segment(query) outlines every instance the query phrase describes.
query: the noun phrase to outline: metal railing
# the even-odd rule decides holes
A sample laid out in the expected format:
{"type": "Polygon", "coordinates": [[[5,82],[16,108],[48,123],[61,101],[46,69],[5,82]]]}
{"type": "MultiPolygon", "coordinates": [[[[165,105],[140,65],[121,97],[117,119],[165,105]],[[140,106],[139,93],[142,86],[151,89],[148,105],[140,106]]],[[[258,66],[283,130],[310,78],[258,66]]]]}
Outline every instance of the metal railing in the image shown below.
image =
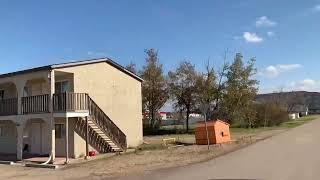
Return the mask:
{"type": "Polygon", "coordinates": [[[15,115],[17,115],[18,107],[18,99],[16,98],[7,98],[9,99],[4,99],[0,100],[0,116],[15,115]]]}

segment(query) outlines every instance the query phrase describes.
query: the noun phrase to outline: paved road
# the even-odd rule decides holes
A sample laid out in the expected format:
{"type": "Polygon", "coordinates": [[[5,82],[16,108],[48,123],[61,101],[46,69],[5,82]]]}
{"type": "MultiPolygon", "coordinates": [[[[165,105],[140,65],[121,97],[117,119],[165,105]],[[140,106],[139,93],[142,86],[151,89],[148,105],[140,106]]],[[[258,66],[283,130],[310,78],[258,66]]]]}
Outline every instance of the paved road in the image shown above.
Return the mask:
{"type": "Polygon", "coordinates": [[[169,169],[152,172],[143,175],[132,177],[124,177],[120,179],[131,179],[129,180],[140,179],[162,180],[171,179],[195,180],[224,179],[259,179],[292,180],[320,180],[320,119],[319,119],[266,140],[257,143],[248,147],[210,161],[178,168],[169,169]]]}

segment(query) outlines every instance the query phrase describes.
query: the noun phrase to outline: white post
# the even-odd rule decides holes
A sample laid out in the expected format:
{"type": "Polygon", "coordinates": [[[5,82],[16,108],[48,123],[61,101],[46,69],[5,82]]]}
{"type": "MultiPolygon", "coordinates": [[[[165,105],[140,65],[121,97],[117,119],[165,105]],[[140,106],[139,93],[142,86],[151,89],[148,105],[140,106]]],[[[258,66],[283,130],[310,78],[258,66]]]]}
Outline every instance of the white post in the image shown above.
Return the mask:
{"type": "Polygon", "coordinates": [[[24,91],[25,86],[26,84],[26,80],[22,79],[24,80],[15,80],[14,83],[16,87],[17,91],[17,114],[19,114],[19,115],[23,113],[22,110],[22,99],[24,91]]]}
{"type": "Polygon", "coordinates": [[[49,110],[51,114],[50,117],[50,128],[49,128],[51,132],[50,134],[51,136],[51,162],[53,163],[55,159],[55,123],[53,113],[53,97],[55,90],[55,74],[54,70],[51,70],[50,73],[49,77],[50,79],[50,88],[49,105],[49,110]]]}
{"type": "Polygon", "coordinates": [[[16,125],[17,133],[17,150],[16,154],[17,152],[16,156],[17,154],[17,160],[23,160],[23,131],[24,127],[22,123],[20,123],[16,125]]]}
{"type": "Polygon", "coordinates": [[[68,123],[69,118],[67,116],[66,119],[66,125],[65,129],[66,127],[65,133],[66,131],[65,136],[66,136],[65,139],[65,143],[66,153],[65,151],[66,155],[66,160],[65,164],[68,164],[69,162],[69,145],[68,147],[69,143],[69,130],[68,132],[69,126],[68,128],[69,124],[69,121],[68,123]]]}

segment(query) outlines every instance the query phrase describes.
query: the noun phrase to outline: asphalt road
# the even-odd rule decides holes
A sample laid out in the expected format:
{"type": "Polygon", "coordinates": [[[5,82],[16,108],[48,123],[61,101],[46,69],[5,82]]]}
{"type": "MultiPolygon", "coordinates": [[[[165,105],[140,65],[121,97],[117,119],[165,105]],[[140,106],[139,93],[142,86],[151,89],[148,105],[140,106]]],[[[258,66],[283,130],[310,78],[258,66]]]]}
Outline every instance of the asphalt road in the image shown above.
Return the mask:
{"type": "Polygon", "coordinates": [[[320,119],[319,119],[273,137],[234,152],[206,162],[196,164],[178,168],[167,169],[151,172],[141,175],[123,177],[119,179],[128,179],[132,180],[136,179],[157,180],[176,179],[187,180],[200,180],[223,179],[239,179],[294,180],[320,180],[320,119]]]}

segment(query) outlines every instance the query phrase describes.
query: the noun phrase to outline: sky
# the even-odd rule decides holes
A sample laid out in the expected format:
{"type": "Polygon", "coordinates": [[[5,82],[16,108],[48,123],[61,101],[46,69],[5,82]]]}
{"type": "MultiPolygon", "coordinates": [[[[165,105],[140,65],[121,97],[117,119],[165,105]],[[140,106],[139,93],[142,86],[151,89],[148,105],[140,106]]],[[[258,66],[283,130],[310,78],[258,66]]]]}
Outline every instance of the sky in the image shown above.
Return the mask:
{"type": "Polygon", "coordinates": [[[256,77],[260,82],[259,93],[265,93],[282,90],[288,91],[295,90],[320,91],[320,74],[318,66],[320,66],[320,0],[199,0],[141,0],[137,1],[125,0],[86,0],[25,1],[1,0],[0,5],[0,73],[3,73],[50,64],[101,57],[108,57],[125,66],[133,61],[140,69],[145,61],[144,49],[153,48],[158,50],[160,61],[163,65],[166,72],[173,69],[183,60],[191,61],[199,71],[203,70],[205,62],[209,59],[212,64],[219,68],[223,61],[223,55],[227,52],[228,61],[232,61],[236,52],[242,53],[246,61],[256,56],[256,66],[258,70],[256,77]]]}

